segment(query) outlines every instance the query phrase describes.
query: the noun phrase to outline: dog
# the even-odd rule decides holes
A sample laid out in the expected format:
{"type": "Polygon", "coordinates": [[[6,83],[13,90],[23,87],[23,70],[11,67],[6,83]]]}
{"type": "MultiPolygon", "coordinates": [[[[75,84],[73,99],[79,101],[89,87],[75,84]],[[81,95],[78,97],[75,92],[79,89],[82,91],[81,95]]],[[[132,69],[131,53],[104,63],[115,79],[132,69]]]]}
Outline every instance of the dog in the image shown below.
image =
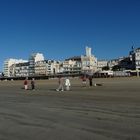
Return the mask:
{"type": "Polygon", "coordinates": [[[99,83],[95,83],[94,86],[103,86],[103,84],[99,83]]]}

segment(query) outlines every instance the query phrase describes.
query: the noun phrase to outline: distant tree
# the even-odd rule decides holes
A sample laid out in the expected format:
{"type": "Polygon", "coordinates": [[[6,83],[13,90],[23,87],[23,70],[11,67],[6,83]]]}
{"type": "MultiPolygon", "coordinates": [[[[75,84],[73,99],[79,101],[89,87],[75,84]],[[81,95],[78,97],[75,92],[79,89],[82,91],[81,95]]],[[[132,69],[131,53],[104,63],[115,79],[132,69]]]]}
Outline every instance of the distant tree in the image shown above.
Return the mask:
{"type": "Polygon", "coordinates": [[[109,70],[109,66],[105,66],[101,69],[104,70],[109,70]]]}
{"type": "Polygon", "coordinates": [[[118,65],[116,65],[112,67],[112,71],[118,71],[122,68],[118,65]]]}

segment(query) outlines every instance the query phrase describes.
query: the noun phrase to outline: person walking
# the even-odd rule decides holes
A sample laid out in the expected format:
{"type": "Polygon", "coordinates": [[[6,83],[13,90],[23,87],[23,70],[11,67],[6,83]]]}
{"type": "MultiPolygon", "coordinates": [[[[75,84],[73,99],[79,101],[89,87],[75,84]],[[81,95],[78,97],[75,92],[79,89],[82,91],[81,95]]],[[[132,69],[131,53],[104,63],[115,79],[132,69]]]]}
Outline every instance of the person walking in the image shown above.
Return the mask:
{"type": "Polygon", "coordinates": [[[28,90],[28,79],[27,77],[24,81],[24,89],[27,90],[28,90]]]}
{"type": "Polygon", "coordinates": [[[59,90],[64,91],[64,81],[62,77],[60,76],[58,80],[59,87],[55,90],[57,91],[61,91],[59,90]]]}
{"type": "Polygon", "coordinates": [[[66,90],[69,91],[70,89],[71,84],[69,79],[68,76],[65,80],[65,82],[66,90]]]}
{"type": "Polygon", "coordinates": [[[32,78],[31,83],[31,89],[34,90],[35,90],[35,80],[36,79],[32,78]]]}

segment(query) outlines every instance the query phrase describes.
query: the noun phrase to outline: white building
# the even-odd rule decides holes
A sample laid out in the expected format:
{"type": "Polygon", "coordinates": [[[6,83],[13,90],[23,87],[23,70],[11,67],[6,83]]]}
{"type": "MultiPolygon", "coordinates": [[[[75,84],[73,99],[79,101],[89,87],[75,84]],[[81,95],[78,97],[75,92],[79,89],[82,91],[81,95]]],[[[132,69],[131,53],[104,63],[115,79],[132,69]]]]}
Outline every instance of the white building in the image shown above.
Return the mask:
{"type": "Polygon", "coordinates": [[[44,57],[43,54],[39,53],[36,53],[32,54],[29,58],[29,76],[35,75],[35,63],[39,61],[44,61],[44,57]]]}
{"type": "Polygon", "coordinates": [[[10,77],[28,77],[29,75],[29,62],[24,62],[26,63],[22,63],[14,64],[11,66],[10,67],[10,77]]]}
{"type": "Polygon", "coordinates": [[[119,64],[119,59],[111,59],[113,60],[109,60],[108,63],[109,68],[111,69],[115,66],[119,64]]]}
{"type": "Polygon", "coordinates": [[[92,48],[86,47],[86,55],[85,56],[81,56],[82,68],[82,72],[89,72],[93,73],[93,72],[97,71],[97,59],[93,54],[92,56],[91,49],[92,48]]]}
{"type": "Polygon", "coordinates": [[[108,66],[108,61],[106,60],[98,60],[97,65],[98,68],[96,68],[100,71],[103,69],[101,68],[108,66]]]}
{"type": "Polygon", "coordinates": [[[63,63],[63,67],[64,71],[62,72],[67,73],[72,73],[73,71],[74,66],[76,65],[76,61],[70,60],[65,60],[63,63]]]}
{"type": "Polygon", "coordinates": [[[35,75],[43,75],[56,74],[60,72],[60,62],[59,61],[51,60],[46,60],[42,61],[39,61],[35,63],[35,75]]]}
{"type": "Polygon", "coordinates": [[[44,61],[44,57],[42,53],[33,53],[31,56],[34,60],[36,62],[40,61],[44,61]]]}
{"type": "Polygon", "coordinates": [[[140,71],[140,48],[136,48],[136,50],[133,46],[132,49],[129,54],[130,60],[132,63],[132,69],[138,70],[139,69],[140,71]]]}
{"type": "Polygon", "coordinates": [[[43,60],[45,61],[39,61],[35,63],[35,75],[47,75],[47,60],[43,60]]]}
{"type": "Polygon", "coordinates": [[[86,48],[86,55],[87,57],[91,57],[92,56],[91,52],[91,48],[87,47],[86,48]]]}
{"type": "Polygon", "coordinates": [[[3,73],[4,71],[4,76],[10,77],[10,67],[14,64],[23,63],[27,62],[27,60],[17,59],[8,59],[4,61],[4,68],[3,73]]]}
{"type": "Polygon", "coordinates": [[[63,72],[65,73],[69,73],[70,74],[71,73],[76,74],[81,73],[81,68],[82,66],[81,61],[81,57],[77,56],[73,57],[70,57],[72,58],[66,59],[63,63],[63,72]]]}
{"type": "Polygon", "coordinates": [[[135,69],[139,69],[140,71],[140,48],[137,48],[135,51],[135,69]]]}
{"type": "Polygon", "coordinates": [[[60,72],[60,62],[55,60],[48,60],[47,63],[47,72],[48,76],[50,74],[56,74],[60,72]]]}

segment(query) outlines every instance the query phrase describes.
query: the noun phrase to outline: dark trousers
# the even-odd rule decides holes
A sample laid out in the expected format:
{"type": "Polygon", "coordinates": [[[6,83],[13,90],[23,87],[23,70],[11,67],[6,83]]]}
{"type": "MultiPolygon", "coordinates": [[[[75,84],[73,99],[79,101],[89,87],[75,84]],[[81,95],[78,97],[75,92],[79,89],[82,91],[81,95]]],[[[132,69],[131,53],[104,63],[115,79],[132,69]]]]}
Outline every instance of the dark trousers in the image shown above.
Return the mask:
{"type": "Polygon", "coordinates": [[[90,86],[92,86],[92,80],[89,81],[90,86]]]}
{"type": "Polygon", "coordinates": [[[35,85],[33,83],[31,86],[32,90],[35,89],[35,85]]]}

